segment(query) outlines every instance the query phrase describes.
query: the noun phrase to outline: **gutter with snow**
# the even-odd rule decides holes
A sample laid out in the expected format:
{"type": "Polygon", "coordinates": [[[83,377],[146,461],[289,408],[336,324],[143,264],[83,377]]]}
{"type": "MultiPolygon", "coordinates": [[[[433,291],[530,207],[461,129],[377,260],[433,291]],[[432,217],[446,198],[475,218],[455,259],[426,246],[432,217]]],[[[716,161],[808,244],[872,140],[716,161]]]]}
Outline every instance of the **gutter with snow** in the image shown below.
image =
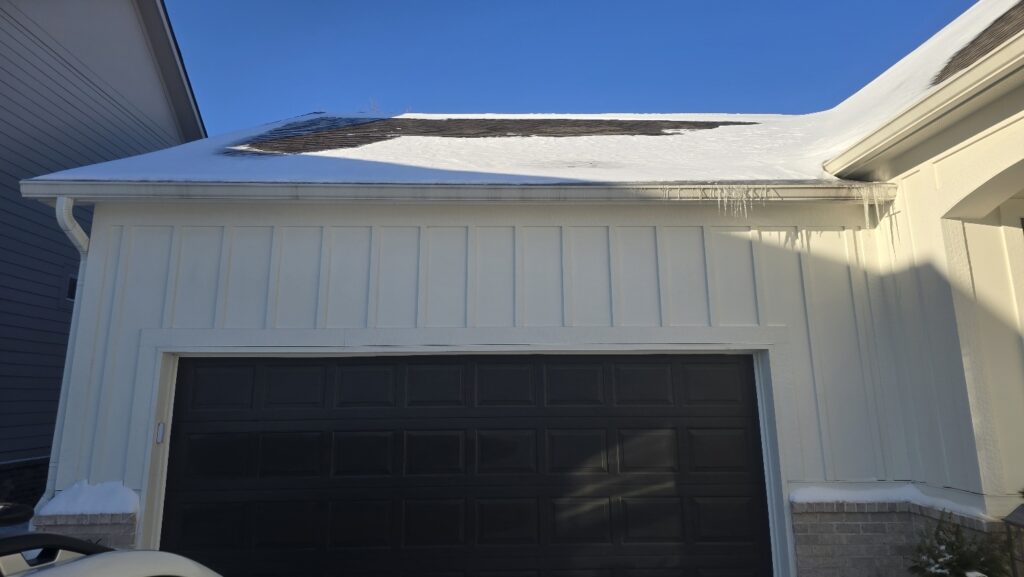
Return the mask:
{"type": "Polygon", "coordinates": [[[363,184],[303,182],[225,182],[28,180],[21,183],[23,197],[49,201],[64,198],[90,202],[119,200],[184,200],[305,201],[420,202],[425,201],[538,202],[579,201],[602,202],[718,202],[726,200],[784,201],[824,201],[880,203],[890,201],[895,197],[896,188],[893,184],[837,180],[819,181],[750,181],[635,183],[551,184],[363,184]]]}

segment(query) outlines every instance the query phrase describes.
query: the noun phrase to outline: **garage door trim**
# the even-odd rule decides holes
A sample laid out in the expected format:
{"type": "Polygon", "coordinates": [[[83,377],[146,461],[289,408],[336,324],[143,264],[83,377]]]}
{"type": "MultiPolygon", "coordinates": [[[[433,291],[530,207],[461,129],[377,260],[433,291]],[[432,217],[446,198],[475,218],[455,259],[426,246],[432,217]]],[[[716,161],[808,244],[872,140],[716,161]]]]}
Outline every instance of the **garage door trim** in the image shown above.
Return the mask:
{"type": "MultiPolygon", "coordinates": [[[[754,380],[760,432],[772,557],[775,575],[790,574],[795,568],[788,506],[784,496],[773,399],[769,358],[777,365],[785,363],[775,346],[768,344],[735,347],[682,345],[590,345],[586,349],[559,347],[538,348],[525,346],[435,347],[360,347],[357,352],[341,353],[342,348],[259,347],[257,353],[253,348],[198,345],[180,331],[156,331],[162,335],[143,335],[142,348],[152,350],[151,362],[140,362],[138,369],[139,381],[145,380],[145,375],[156,375],[155,399],[150,430],[155,432],[158,426],[168,427],[171,419],[178,358],[183,357],[265,356],[286,357],[346,357],[472,355],[531,355],[594,354],[600,355],[687,354],[747,354],[753,357],[754,380]]],[[[154,433],[154,443],[149,444],[144,470],[150,473],[144,477],[142,521],[138,546],[154,547],[159,543],[168,456],[168,443],[156,443],[154,433]]]]}

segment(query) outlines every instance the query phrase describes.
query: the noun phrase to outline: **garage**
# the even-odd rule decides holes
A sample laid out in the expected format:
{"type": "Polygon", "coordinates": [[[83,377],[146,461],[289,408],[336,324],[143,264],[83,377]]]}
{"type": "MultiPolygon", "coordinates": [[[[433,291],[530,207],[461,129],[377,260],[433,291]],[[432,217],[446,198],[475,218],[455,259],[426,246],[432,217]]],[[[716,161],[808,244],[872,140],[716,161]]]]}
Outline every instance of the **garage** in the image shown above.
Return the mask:
{"type": "Polygon", "coordinates": [[[563,576],[771,575],[771,554],[753,365],[749,356],[701,355],[472,355],[351,358],[182,358],[179,363],[160,548],[187,555],[228,576],[272,575],[563,576]]]}

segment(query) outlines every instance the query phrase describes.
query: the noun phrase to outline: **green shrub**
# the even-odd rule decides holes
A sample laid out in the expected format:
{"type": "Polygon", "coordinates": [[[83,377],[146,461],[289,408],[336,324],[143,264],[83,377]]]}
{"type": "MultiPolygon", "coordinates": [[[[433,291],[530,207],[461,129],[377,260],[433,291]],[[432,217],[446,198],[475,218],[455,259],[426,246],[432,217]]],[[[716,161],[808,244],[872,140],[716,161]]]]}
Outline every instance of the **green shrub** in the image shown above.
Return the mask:
{"type": "Polygon", "coordinates": [[[1009,577],[1008,555],[1005,549],[994,536],[967,537],[962,527],[950,521],[950,515],[944,515],[938,522],[932,532],[922,534],[915,551],[914,564],[909,567],[911,573],[922,576],[973,577],[979,574],[988,577],[1009,577]]]}

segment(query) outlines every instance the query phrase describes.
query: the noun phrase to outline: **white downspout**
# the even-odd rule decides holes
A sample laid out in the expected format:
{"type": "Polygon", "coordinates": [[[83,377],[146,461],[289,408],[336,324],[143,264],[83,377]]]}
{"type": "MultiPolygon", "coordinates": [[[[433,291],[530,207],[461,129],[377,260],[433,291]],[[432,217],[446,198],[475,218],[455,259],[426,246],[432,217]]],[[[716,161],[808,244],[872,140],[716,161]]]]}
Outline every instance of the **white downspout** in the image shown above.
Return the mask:
{"type": "Polygon", "coordinates": [[[59,397],[58,412],[55,427],[54,436],[48,468],[46,490],[40,501],[40,505],[50,499],[54,493],[67,401],[71,369],[74,357],[77,329],[81,309],[82,291],[85,275],[90,238],[73,217],[74,200],[66,197],[57,197],[56,202],[56,217],[58,224],[80,255],[80,260],[76,285],[75,301],[73,309],[59,397]]]}

